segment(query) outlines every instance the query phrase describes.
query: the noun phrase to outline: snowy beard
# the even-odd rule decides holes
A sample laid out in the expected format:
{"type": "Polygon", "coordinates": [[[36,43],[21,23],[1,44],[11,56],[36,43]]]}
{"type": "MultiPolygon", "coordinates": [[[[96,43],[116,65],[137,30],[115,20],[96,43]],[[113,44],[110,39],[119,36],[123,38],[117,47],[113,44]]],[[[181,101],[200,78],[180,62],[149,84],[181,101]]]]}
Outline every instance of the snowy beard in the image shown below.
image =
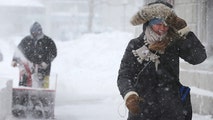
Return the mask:
{"type": "Polygon", "coordinates": [[[145,39],[148,44],[152,44],[158,41],[161,41],[167,34],[167,32],[161,35],[159,35],[153,31],[151,27],[149,26],[147,26],[145,32],[145,39]]]}

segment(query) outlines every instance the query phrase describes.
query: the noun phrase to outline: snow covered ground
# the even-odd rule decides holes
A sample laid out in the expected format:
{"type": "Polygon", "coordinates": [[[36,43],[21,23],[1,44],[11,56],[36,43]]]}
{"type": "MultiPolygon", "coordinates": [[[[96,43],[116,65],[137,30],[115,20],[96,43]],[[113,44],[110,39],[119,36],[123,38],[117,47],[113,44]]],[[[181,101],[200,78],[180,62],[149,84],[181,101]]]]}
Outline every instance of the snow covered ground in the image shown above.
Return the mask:
{"type": "MultiPolygon", "coordinates": [[[[129,40],[133,38],[132,34],[116,31],[115,32],[111,32],[96,34],[87,34],[75,40],[65,41],[67,42],[62,42],[55,40],[58,50],[58,55],[52,64],[52,76],[57,76],[57,87],[56,100],[55,113],[57,120],[125,120],[127,116],[127,110],[121,97],[119,94],[118,89],[116,83],[119,66],[123,53],[129,40]]],[[[18,68],[12,68],[10,64],[15,47],[22,37],[12,37],[5,39],[0,39],[0,50],[4,53],[4,58],[3,62],[0,62],[0,71],[1,79],[13,79],[15,88],[18,84],[18,68]]],[[[206,116],[201,115],[193,114],[193,120],[213,120],[210,115],[206,116]]]]}

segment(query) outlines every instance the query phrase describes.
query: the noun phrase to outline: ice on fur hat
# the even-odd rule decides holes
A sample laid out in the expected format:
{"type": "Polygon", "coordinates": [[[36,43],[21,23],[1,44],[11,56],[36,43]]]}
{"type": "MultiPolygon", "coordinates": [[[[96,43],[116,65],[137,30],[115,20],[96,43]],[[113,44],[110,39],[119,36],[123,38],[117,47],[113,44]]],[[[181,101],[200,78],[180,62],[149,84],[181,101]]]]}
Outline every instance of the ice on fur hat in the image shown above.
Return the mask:
{"type": "Polygon", "coordinates": [[[146,5],[133,16],[131,20],[131,24],[134,25],[138,25],[143,24],[155,18],[161,18],[162,20],[166,20],[168,16],[172,15],[170,14],[174,14],[173,8],[172,10],[170,7],[169,7],[163,4],[159,3],[156,4],[146,5]]]}

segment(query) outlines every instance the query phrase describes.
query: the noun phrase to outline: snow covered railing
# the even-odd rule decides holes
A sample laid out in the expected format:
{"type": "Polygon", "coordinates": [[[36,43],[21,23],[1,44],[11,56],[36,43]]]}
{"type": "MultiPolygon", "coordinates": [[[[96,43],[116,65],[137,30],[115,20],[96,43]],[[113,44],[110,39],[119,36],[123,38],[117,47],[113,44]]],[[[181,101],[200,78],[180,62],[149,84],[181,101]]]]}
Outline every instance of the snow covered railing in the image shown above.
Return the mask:
{"type": "Polygon", "coordinates": [[[191,87],[191,96],[192,104],[193,112],[196,113],[206,115],[213,115],[213,109],[212,111],[213,105],[213,92],[206,90],[195,87],[191,87]]]}
{"type": "Polygon", "coordinates": [[[202,89],[208,90],[213,92],[213,88],[212,86],[213,82],[212,75],[213,77],[213,73],[210,69],[209,71],[205,70],[199,70],[191,68],[192,69],[181,69],[180,74],[180,80],[186,85],[195,86],[202,89]]]}
{"type": "Polygon", "coordinates": [[[5,120],[8,115],[11,114],[12,98],[12,87],[13,83],[12,80],[7,79],[3,78],[0,78],[0,120],[5,120]]]}
{"type": "Polygon", "coordinates": [[[212,111],[213,105],[213,90],[212,83],[213,85],[213,80],[212,78],[213,74],[212,70],[205,70],[200,68],[196,66],[192,66],[187,64],[184,64],[180,70],[180,77],[181,83],[191,88],[191,97],[193,112],[196,113],[206,115],[213,115],[213,109],[212,111]]]}

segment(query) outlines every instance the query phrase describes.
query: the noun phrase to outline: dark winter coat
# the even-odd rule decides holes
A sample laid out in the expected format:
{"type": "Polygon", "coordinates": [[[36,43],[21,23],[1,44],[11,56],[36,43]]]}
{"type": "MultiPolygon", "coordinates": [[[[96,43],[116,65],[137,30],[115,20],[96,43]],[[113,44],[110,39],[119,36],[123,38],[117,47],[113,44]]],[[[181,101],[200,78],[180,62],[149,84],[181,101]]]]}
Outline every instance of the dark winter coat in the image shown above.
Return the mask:
{"type": "Polygon", "coordinates": [[[136,57],[133,55],[132,50],[135,50],[143,46],[144,44],[143,34],[139,37],[130,41],[127,47],[124,55],[121,62],[117,83],[120,92],[123,97],[130,91],[134,91],[138,93],[140,97],[145,100],[140,102],[141,111],[141,115],[134,116],[130,112],[129,115],[128,120],[191,120],[191,106],[190,97],[189,95],[185,103],[182,102],[180,98],[180,87],[181,85],[179,81],[179,57],[183,59],[189,63],[194,65],[198,64],[202,62],[206,59],[206,52],[204,46],[200,42],[193,32],[189,32],[185,39],[177,40],[169,45],[166,49],[164,54],[158,54],[160,57],[160,64],[158,65],[158,69],[156,72],[155,63],[147,61],[143,61],[142,64],[138,62],[136,57]]]}
{"type": "Polygon", "coordinates": [[[40,39],[36,41],[31,37],[33,36],[27,36],[22,40],[18,46],[19,49],[28,60],[35,64],[36,64],[40,65],[43,61],[44,62],[48,64],[50,65],[44,70],[42,70],[42,73],[45,75],[49,75],[50,73],[51,63],[57,55],[57,49],[55,44],[53,40],[47,36],[45,35],[40,39]]]}

